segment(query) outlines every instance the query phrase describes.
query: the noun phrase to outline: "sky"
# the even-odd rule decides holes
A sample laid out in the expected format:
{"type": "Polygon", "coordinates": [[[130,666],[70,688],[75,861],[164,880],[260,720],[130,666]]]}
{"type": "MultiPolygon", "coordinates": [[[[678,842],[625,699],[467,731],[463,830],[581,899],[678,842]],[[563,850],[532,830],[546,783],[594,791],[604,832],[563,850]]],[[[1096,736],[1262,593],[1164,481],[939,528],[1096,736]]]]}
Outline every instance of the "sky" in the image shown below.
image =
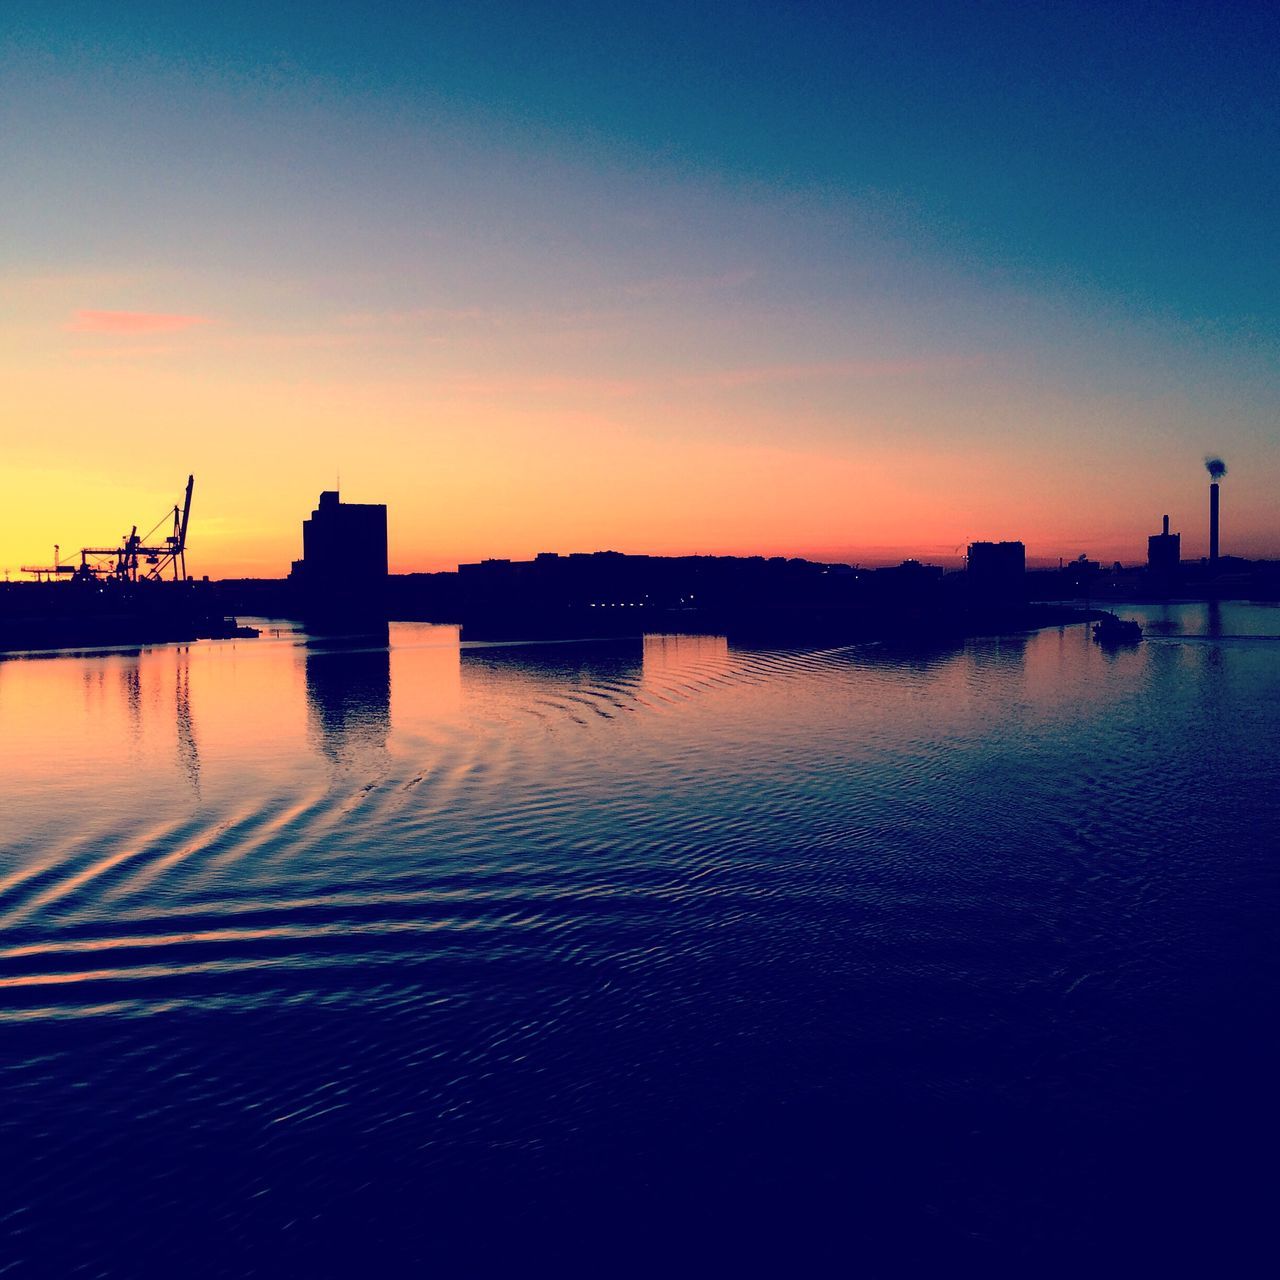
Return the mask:
{"type": "Polygon", "coordinates": [[[388,504],[393,571],[434,570],[485,557],[585,550],[786,554],[870,564],[913,556],[948,563],[974,538],[1022,538],[1030,556],[1139,560],[1166,511],[1188,557],[1207,551],[1205,454],[1224,455],[1223,551],[1280,557],[1280,238],[1279,8],[1260,4],[1012,3],[523,3],[71,4],[9,0],[0,9],[0,567],[11,570],[154,524],[196,474],[188,568],[215,576],[281,576],[300,551],[300,525],[322,489],[388,504]]]}

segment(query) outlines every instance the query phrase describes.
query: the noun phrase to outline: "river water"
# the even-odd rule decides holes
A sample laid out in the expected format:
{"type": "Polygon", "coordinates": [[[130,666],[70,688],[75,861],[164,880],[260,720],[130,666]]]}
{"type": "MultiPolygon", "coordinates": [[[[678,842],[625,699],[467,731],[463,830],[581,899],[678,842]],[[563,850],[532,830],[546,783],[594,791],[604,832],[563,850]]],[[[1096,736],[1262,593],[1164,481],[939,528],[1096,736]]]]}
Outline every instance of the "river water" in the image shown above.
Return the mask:
{"type": "Polygon", "coordinates": [[[1273,1210],[1275,1039],[1280,608],[1227,603],[1130,608],[1148,629],[1142,645],[1104,652],[1080,626],[934,649],[740,650],[713,636],[498,645],[460,644],[456,629],[393,623],[388,641],[319,639],[267,622],[261,639],[0,661],[0,1175],[6,1275],[455,1274],[513,1257],[618,1270],[651,1255],[674,1275],[718,1257],[825,1260],[842,1274],[915,1274],[935,1265],[1042,1273],[1083,1252],[1099,1275],[1161,1252],[1240,1246],[1273,1210]]]}

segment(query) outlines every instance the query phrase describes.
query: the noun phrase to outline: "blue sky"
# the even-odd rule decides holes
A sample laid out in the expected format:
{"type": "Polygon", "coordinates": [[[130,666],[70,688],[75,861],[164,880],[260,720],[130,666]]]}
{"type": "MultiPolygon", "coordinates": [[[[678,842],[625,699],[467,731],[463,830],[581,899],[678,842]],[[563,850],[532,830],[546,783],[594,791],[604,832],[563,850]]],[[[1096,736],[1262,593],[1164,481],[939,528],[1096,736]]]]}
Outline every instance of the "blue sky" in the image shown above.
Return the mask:
{"type": "Polygon", "coordinates": [[[1276,51],[1280,46],[1280,10],[1263,4],[917,4],[889,4],[383,4],[185,5],[8,5],[10,68],[136,83],[134,92],[183,116],[182,98],[202,85],[269,108],[273,100],[349,104],[394,122],[432,125],[519,151],[544,151],[586,164],[602,162],[831,200],[865,200],[894,214],[919,240],[943,253],[973,253],[1005,267],[1096,285],[1185,318],[1274,326],[1278,283],[1272,221],[1280,186],[1276,51]]]}

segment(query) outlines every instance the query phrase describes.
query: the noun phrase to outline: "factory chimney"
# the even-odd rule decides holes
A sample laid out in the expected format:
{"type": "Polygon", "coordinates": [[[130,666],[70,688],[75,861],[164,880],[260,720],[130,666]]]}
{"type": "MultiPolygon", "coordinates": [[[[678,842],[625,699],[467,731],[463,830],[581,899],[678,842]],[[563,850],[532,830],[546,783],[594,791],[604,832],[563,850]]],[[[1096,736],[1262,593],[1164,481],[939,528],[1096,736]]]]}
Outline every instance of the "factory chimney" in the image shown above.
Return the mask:
{"type": "Polygon", "coordinates": [[[1209,555],[1211,566],[1216,566],[1219,555],[1219,522],[1220,486],[1215,480],[1210,486],[1210,499],[1209,518],[1210,522],[1209,543],[1209,555]]]}
{"type": "Polygon", "coordinates": [[[1211,478],[1210,493],[1210,504],[1209,557],[1211,569],[1216,568],[1219,555],[1219,528],[1220,480],[1227,472],[1226,463],[1219,457],[1206,457],[1205,466],[1211,478]]]}
{"type": "Polygon", "coordinates": [[[1163,517],[1163,531],[1162,529],[1163,536],[1168,536],[1169,532],[1169,517],[1167,513],[1163,517]]]}

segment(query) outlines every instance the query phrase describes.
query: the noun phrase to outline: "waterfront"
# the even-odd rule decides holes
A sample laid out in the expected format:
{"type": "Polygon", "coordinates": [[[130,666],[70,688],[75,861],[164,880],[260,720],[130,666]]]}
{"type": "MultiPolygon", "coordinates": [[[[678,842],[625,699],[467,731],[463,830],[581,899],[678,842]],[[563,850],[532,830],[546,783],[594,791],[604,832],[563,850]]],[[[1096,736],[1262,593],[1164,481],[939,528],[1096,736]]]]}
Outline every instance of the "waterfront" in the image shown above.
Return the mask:
{"type": "Polygon", "coordinates": [[[560,1249],[600,1234],[621,1254],[678,1235],[708,1250],[735,1247],[1038,1265],[1102,1241],[1118,1251],[1247,1229],[1272,1188],[1250,1170],[1249,1153],[1273,1131],[1276,868],[1270,838],[1280,814],[1271,748],[1280,725],[1280,608],[1225,604],[1133,607],[1149,638],[1136,648],[1102,651],[1082,625],[937,649],[736,650],[714,636],[460,647],[455,630],[397,623],[389,643],[318,641],[267,624],[260,640],[0,662],[3,805],[0,1134],[11,1171],[6,1222],[15,1274],[63,1273],[90,1260],[105,1275],[208,1267],[239,1275],[370,1248],[393,1270],[464,1247],[475,1260],[520,1240],[560,1249]]]}

